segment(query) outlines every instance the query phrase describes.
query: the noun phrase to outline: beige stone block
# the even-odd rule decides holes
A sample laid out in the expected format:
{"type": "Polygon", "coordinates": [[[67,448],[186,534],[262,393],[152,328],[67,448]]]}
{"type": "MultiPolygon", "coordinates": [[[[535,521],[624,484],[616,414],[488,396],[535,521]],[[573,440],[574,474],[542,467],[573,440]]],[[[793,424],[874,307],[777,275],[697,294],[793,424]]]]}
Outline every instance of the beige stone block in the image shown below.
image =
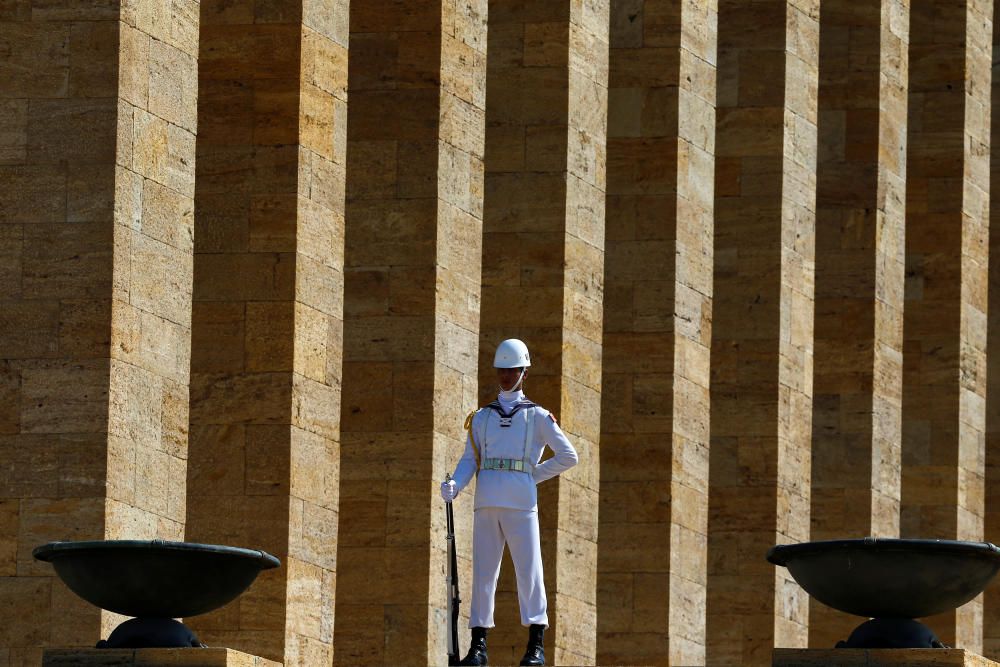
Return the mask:
{"type": "Polygon", "coordinates": [[[158,182],[167,186],[166,169],[168,135],[168,123],[164,120],[155,116],[140,108],[135,108],[133,112],[133,158],[131,168],[140,175],[158,182]]]}
{"type": "Polygon", "coordinates": [[[191,429],[190,440],[190,449],[193,455],[188,475],[188,492],[193,497],[200,497],[210,495],[238,495],[243,493],[245,485],[245,425],[196,425],[191,429]]]}
{"type": "Polygon", "coordinates": [[[27,153],[27,121],[28,99],[13,99],[0,102],[0,164],[24,164],[27,153]]]}
{"type": "Polygon", "coordinates": [[[251,302],[245,303],[245,369],[251,372],[267,372],[288,371],[292,370],[294,338],[294,304],[286,302],[251,302]]]}
{"type": "MultiPolygon", "coordinates": [[[[312,155],[308,197],[312,201],[335,215],[334,225],[342,230],[345,199],[346,170],[343,165],[312,155]]],[[[336,239],[343,239],[343,232],[339,231],[336,239]]]]}
{"type": "MultiPolygon", "coordinates": [[[[57,436],[21,436],[4,437],[0,442],[6,463],[2,478],[4,495],[15,499],[28,498],[50,498],[59,496],[60,469],[59,460],[61,447],[57,436]]],[[[17,524],[8,535],[13,541],[15,549],[17,541],[17,524]]],[[[19,500],[14,500],[13,512],[17,515],[19,500]]]]}
{"type": "Polygon", "coordinates": [[[69,44],[69,97],[114,97],[116,93],[116,78],[118,26],[114,21],[84,21],[71,24],[69,44]]]}
{"type": "Polygon", "coordinates": [[[179,250],[189,252],[193,249],[193,211],[194,207],[192,199],[151,180],[144,180],[143,185],[142,200],[142,218],[141,227],[143,234],[174,247],[179,250]]]}
{"type": "Polygon", "coordinates": [[[171,123],[194,133],[197,125],[197,94],[198,88],[196,55],[191,55],[173,46],[154,39],[149,42],[149,58],[148,111],[171,123]]]}
{"type": "MultiPolygon", "coordinates": [[[[397,155],[398,151],[397,141],[352,141],[352,145],[350,170],[366,174],[366,179],[352,179],[349,191],[353,203],[360,199],[375,199],[392,196],[395,192],[398,173],[397,155]]],[[[377,203],[373,202],[369,206],[375,207],[377,203]]]]}
{"type": "Polygon", "coordinates": [[[60,308],[58,302],[34,302],[13,301],[4,303],[0,319],[0,339],[4,342],[5,358],[10,359],[51,358],[57,356],[59,343],[60,308]]]}
{"type": "Polygon", "coordinates": [[[64,99],[34,99],[30,101],[28,123],[28,159],[35,163],[84,162],[111,163],[114,153],[116,103],[114,98],[68,98],[64,99]]]}
{"type": "MultiPolygon", "coordinates": [[[[288,623],[296,634],[306,636],[302,638],[320,638],[323,633],[323,614],[332,613],[332,609],[326,609],[317,602],[323,599],[323,570],[292,556],[288,558],[287,565],[289,572],[288,623]]],[[[327,641],[332,641],[332,636],[327,641]]]]}
{"type": "MultiPolygon", "coordinates": [[[[115,169],[114,181],[113,218],[116,225],[123,229],[115,229],[116,238],[120,236],[124,239],[126,230],[141,230],[143,221],[143,195],[145,180],[128,167],[121,166],[122,160],[131,164],[131,144],[130,140],[126,147],[127,153],[119,152],[115,169]]],[[[132,116],[131,108],[127,105],[123,105],[126,109],[129,122],[132,116]]],[[[127,283],[127,270],[122,277],[123,281],[127,283]]],[[[127,132],[132,133],[130,124],[127,132]]],[[[117,273],[123,273],[120,268],[117,273]]]]}
{"type": "Polygon", "coordinates": [[[25,22],[30,19],[31,11],[30,2],[23,0],[19,0],[8,3],[0,12],[0,17],[6,21],[21,21],[25,22]]]}
{"type": "MultiPolygon", "coordinates": [[[[340,475],[340,464],[339,447],[337,442],[298,428],[292,428],[292,432],[290,458],[295,464],[290,488],[292,495],[319,507],[333,511],[338,507],[338,490],[340,475]]],[[[307,513],[318,514],[310,509],[307,513]]]]}
{"type": "Polygon", "coordinates": [[[296,499],[292,501],[293,507],[301,507],[301,518],[298,522],[294,517],[290,521],[290,531],[289,554],[321,570],[332,571],[336,570],[337,520],[337,510],[327,509],[306,501],[300,502],[296,499]],[[300,529],[296,531],[291,530],[292,525],[300,529]]]}
{"type": "Polygon", "coordinates": [[[199,282],[195,289],[200,293],[200,299],[207,301],[251,301],[290,300],[294,294],[295,282],[295,260],[289,253],[226,253],[213,256],[213,261],[199,265],[199,282]]]}
{"type": "Polygon", "coordinates": [[[3,500],[0,505],[0,533],[3,537],[0,541],[0,572],[3,576],[7,577],[16,575],[17,565],[17,536],[19,524],[19,500],[3,500]]]}
{"type": "Polygon", "coordinates": [[[111,319],[111,304],[106,300],[75,300],[61,302],[59,317],[59,334],[58,347],[63,354],[81,358],[101,358],[109,355],[110,339],[110,330],[108,324],[111,319]]]}
{"type": "Polygon", "coordinates": [[[275,194],[271,195],[254,195],[250,197],[248,249],[252,252],[291,252],[295,251],[296,209],[296,196],[291,194],[275,194]]]}
{"type": "Polygon", "coordinates": [[[22,432],[49,433],[97,432],[104,428],[107,412],[108,386],[108,362],[95,361],[87,363],[55,362],[49,367],[26,369],[21,372],[21,391],[22,399],[21,422],[22,432]]]}
{"type": "Polygon", "coordinates": [[[85,167],[70,170],[67,176],[67,222],[102,222],[110,218],[114,209],[115,175],[108,170],[85,167]]]}
{"type": "Polygon", "coordinates": [[[5,223],[24,222],[48,222],[65,219],[67,187],[65,173],[50,166],[2,166],[0,170],[0,176],[11,186],[0,191],[0,217],[5,223]]]}
{"type": "Polygon", "coordinates": [[[149,313],[157,315],[188,329],[191,323],[193,259],[189,253],[156,240],[144,234],[132,234],[130,263],[131,269],[129,300],[133,305],[149,313]]]}
{"type": "Polygon", "coordinates": [[[315,381],[323,383],[327,382],[329,327],[333,325],[340,325],[331,321],[330,317],[301,303],[295,303],[294,357],[293,368],[295,372],[315,381]]]}
{"type": "Polygon", "coordinates": [[[345,305],[345,313],[348,317],[357,316],[384,315],[388,312],[391,273],[387,270],[381,269],[366,270],[358,269],[351,269],[345,273],[345,293],[350,296],[345,305]]]}
{"type": "Polygon", "coordinates": [[[340,99],[346,99],[347,81],[347,49],[330,34],[312,29],[307,22],[302,31],[302,49],[303,79],[308,83],[340,99]]]}
{"type": "Polygon", "coordinates": [[[342,271],[303,255],[299,255],[297,259],[296,299],[328,315],[336,315],[343,312],[343,293],[344,277],[342,271]]]}
{"type": "Polygon", "coordinates": [[[27,226],[24,230],[22,258],[22,297],[31,298],[106,298],[111,282],[111,230],[109,225],[97,223],[71,223],[67,224],[39,224],[27,226]]]}
{"type": "Polygon", "coordinates": [[[556,611],[556,622],[561,629],[559,633],[565,639],[556,643],[555,660],[556,664],[582,664],[593,661],[593,657],[596,653],[596,638],[590,630],[596,625],[597,610],[595,606],[570,596],[560,597],[556,611]],[[576,649],[571,651],[562,647],[576,649]],[[564,657],[558,654],[564,651],[564,657]]]}
{"type": "Polygon", "coordinates": [[[0,577],[0,589],[3,593],[4,604],[0,609],[5,621],[5,629],[0,637],[6,646],[14,646],[20,644],[41,645],[48,639],[48,605],[32,604],[33,601],[49,599],[54,578],[47,576],[38,577],[0,577]]]}
{"type": "Polygon", "coordinates": [[[441,99],[440,122],[440,139],[468,154],[481,159],[485,146],[485,112],[481,107],[477,107],[470,101],[451,94],[443,94],[441,99]]]}
{"type": "Polygon", "coordinates": [[[35,21],[5,22],[6,28],[1,41],[9,55],[0,66],[0,80],[4,81],[4,91],[17,91],[17,98],[63,97],[68,93],[70,56],[69,24],[53,25],[35,21]]]}
{"type": "Polygon", "coordinates": [[[280,425],[246,425],[245,448],[244,454],[246,463],[245,482],[245,494],[250,495],[287,495],[290,483],[290,457],[286,454],[289,446],[290,426],[280,425]]]}
{"type": "Polygon", "coordinates": [[[4,406],[0,408],[0,433],[17,433],[20,429],[20,406],[21,380],[19,372],[9,369],[5,363],[0,369],[0,405],[4,406]]]}
{"type": "MultiPolygon", "coordinates": [[[[140,482],[136,484],[132,502],[139,508],[156,515],[168,515],[170,508],[171,457],[165,453],[154,449],[146,445],[135,447],[135,476],[140,482]]],[[[179,520],[183,521],[184,516],[182,511],[179,520]]],[[[178,516],[166,517],[178,520],[178,516]]]]}
{"type": "Polygon", "coordinates": [[[195,302],[193,306],[192,349],[192,367],[202,373],[206,373],[241,370],[244,364],[245,326],[244,304],[237,302],[195,302]]]}
{"type": "Polygon", "coordinates": [[[344,408],[342,412],[342,429],[345,434],[351,432],[375,432],[392,430],[393,417],[390,412],[381,407],[392,402],[392,362],[352,361],[349,356],[343,363],[343,386],[355,387],[350,393],[344,394],[344,408]]]}
{"type": "MultiPolygon", "coordinates": [[[[480,109],[485,108],[486,76],[486,60],[483,48],[485,35],[481,25],[473,25],[461,34],[452,35],[442,34],[442,45],[441,72],[442,90],[452,94],[480,109]]],[[[476,10],[471,2],[465,4],[445,2],[445,12],[450,5],[459,10],[476,10]]],[[[470,17],[474,24],[477,18],[470,17]]]]}
{"type": "Polygon", "coordinates": [[[299,113],[299,134],[302,145],[312,151],[328,159],[333,160],[337,157],[334,149],[335,127],[335,106],[333,94],[309,84],[304,84],[299,97],[300,108],[299,113]]]}
{"type": "Polygon", "coordinates": [[[258,373],[235,376],[208,374],[197,374],[193,376],[191,390],[191,424],[215,424],[236,423],[259,424],[287,424],[291,389],[290,372],[275,373],[258,373]]]}
{"type": "Polygon", "coordinates": [[[162,410],[162,378],[148,371],[130,364],[113,359],[111,363],[110,378],[108,428],[109,434],[123,438],[136,447],[158,447],[161,440],[162,410]]]}
{"type": "Polygon", "coordinates": [[[325,207],[306,199],[298,198],[298,223],[296,231],[296,245],[299,253],[341,273],[343,269],[343,249],[344,229],[342,216],[325,207]]]}
{"type": "Polygon", "coordinates": [[[52,574],[51,566],[34,560],[30,554],[33,548],[51,541],[100,539],[104,517],[104,501],[99,498],[77,498],[57,499],[40,498],[36,499],[23,499],[20,504],[17,560],[19,578],[48,577],[52,574]]]}

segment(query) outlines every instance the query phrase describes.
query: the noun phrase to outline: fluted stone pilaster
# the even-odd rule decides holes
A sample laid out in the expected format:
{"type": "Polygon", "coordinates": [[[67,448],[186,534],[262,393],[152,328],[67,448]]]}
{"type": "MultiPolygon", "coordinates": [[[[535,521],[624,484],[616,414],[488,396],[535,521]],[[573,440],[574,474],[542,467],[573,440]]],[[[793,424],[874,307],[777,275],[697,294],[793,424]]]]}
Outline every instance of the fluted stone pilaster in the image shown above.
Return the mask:
{"type": "Polygon", "coordinates": [[[4,598],[0,654],[10,664],[39,664],[44,645],[93,644],[119,620],[82,602],[54,577],[51,566],[32,560],[31,549],[50,540],[118,538],[183,538],[190,340],[192,198],[194,190],[198,32],[197,2],[152,0],[141,3],[72,2],[8,3],[0,9],[0,275],[0,535],[0,594],[4,598]]]}
{"type": "MultiPolygon", "coordinates": [[[[490,0],[487,94],[486,193],[484,228],[482,332],[480,347],[480,373],[483,402],[496,395],[492,356],[497,342],[510,336],[522,338],[532,350],[533,367],[525,392],[553,412],[580,453],[580,465],[539,487],[540,518],[551,631],[546,636],[548,658],[559,664],[592,664],[595,658],[598,456],[600,411],[609,0],[524,3],[490,0]]],[[[526,640],[516,621],[512,566],[507,559],[498,597],[498,630],[491,642],[491,659],[500,663],[518,661],[526,640]]]]}
{"type": "Polygon", "coordinates": [[[724,0],[719,7],[719,74],[716,150],[715,288],[713,310],[709,540],[707,663],[715,665],[767,665],[774,646],[805,647],[808,633],[808,597],[783,569],[767,563],[762,556],[776,542],[797,542],[809,539],[812,384],[816,134],[819,30],[819,3],[808,1],[744,3],[724,0]]]}
{"type": "Polygon", "coordinates": [[[598,545],[598,664],[703,664],[705,660],[705,585],[707,573],[709,374],[711,323],[717,3],[676,3],[647,0],[612,4],[610,53],[607,204],[600,497],[600,541],[598,545]]]}
{"type": "MultiPolygon", "coordinates": [[[[816,289],[811,540],[870,536],[899,537],[904,262],[908,1],[825,1],[821,10],[818,180],[816,234],[816,289]]],[[[810,599],[810,647],[833,647],[859,624],[856,617],[837,612],[810,599]]]]}
{"type": "MultiPolygon", "coordinates": [[[[986,321],[988,234],[990,75],[993,6],[987,1],[941,3],[918,0],[911,4],[911,19],[906,232],[906,293],[903,410],[903,464],[901,534],[906,537],[982,540],[984,525],[986,321]]],[[[929,622],[944,642],[977,651],[982,648],[982,604],[977,600],[929,622]]]]}
{"type": "MultiPolygon", "coordinates": [[[[482,231],[486,24],[486,2],[369,0],[352,5],[350,74],[351,110],[348,132],[348,174],[341,525],[337,554],[339,571],[335,635],[338,665],[439,664],[446,659],[444,507],[437,486],[464,451],[464,416],[475,405],[482,231]]],[[[471,489],[456,504],[465,590],[470,580],[471,489]]]]}
{"type": "Polygon", "coordinates": [[[251,4],[207,0],[202,3],[202,26],[195,236],[195,273],[188,518],[188,540],[239,545],[267,550],[282,559],[282,568],[262,574],[250,591],[223,609],[189,621],[205,642],[234,648],[291,665],[328,665],[332,662],[338,501],[347,55],[347,0],[287,1],[251,4]]]}

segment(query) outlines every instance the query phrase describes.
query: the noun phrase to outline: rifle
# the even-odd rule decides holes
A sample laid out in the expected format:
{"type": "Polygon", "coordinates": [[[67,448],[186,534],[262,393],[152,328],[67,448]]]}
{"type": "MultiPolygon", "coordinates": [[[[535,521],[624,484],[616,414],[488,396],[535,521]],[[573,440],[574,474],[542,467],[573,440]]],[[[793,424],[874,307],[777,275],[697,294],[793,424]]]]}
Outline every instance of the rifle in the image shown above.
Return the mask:
{"type": "MultiPolygon", "coordinates": [[[[449,564],[448,565],[448,574],[446,579],[447,587],[448,644],[448,665],[458,665],[460,661],[457,632],[460,603],[457,564],[457,552],[455,544],[453,506],[449,501],[446,505],[446,520],[449,564]]],[[[448,474],[446,479],[450,480],[452,475],[448,474]]]]}

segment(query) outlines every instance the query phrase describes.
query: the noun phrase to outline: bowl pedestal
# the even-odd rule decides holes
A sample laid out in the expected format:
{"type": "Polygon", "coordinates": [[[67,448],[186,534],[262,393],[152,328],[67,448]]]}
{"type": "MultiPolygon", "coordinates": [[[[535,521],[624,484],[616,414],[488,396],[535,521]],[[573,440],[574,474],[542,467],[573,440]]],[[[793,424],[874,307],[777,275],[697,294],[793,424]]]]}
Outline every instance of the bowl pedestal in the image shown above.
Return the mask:
{"type": "Polygon", "coordinates": [[[171,618],[139,617],[122,622],[112,631],[107,640],[99,640],[95,648],[101,649],[158,647],[163,648],[201,648],[205,647],[190,628],[181,622],[171,618]]]}
{"type": "Polygon", "coordinates": [[[864,622],[855,629],[847,640],[838,642],[835,648],[860,649],[894,649],[907,648],[936,649],[947,648],[937,637],[929,627],[914,619],[902,618],[875,618],[864,622]]]}
{"type": "Polygon", "coordinates": [[[964,649],[786,649],[773,650],[772,667],[1000,667],[1000,663],[995,662],[964,649]]]}
{"type": "Polygon", "coordinates": [[[105,649],[48,649],[43,652],[41,667],[107,667],[111,665],[118,667],[177,667],[183,665],[202,667],[281,667],[281,663],[231,649],[223,648],[209,648],[199,649],[196,653],[187,648],[105,649]]]}

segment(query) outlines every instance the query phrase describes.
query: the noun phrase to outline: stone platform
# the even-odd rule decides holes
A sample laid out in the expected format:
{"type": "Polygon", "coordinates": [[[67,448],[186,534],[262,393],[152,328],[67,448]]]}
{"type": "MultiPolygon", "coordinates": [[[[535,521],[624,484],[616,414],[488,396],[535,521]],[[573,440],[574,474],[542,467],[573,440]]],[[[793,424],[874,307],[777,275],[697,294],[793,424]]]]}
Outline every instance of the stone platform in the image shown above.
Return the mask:
{"type": "Polygon", "coordinates": [[[1000,667],[998,663],[963,649],[774,649],[772,667],[979,667],[1000,667]]]}
{"type": "Polygon", "coordinates": [[[281,663],[227,648],[176,648],[172,649],[51,649],[43,653],[42,667],[281,667],[281,663]]]}

